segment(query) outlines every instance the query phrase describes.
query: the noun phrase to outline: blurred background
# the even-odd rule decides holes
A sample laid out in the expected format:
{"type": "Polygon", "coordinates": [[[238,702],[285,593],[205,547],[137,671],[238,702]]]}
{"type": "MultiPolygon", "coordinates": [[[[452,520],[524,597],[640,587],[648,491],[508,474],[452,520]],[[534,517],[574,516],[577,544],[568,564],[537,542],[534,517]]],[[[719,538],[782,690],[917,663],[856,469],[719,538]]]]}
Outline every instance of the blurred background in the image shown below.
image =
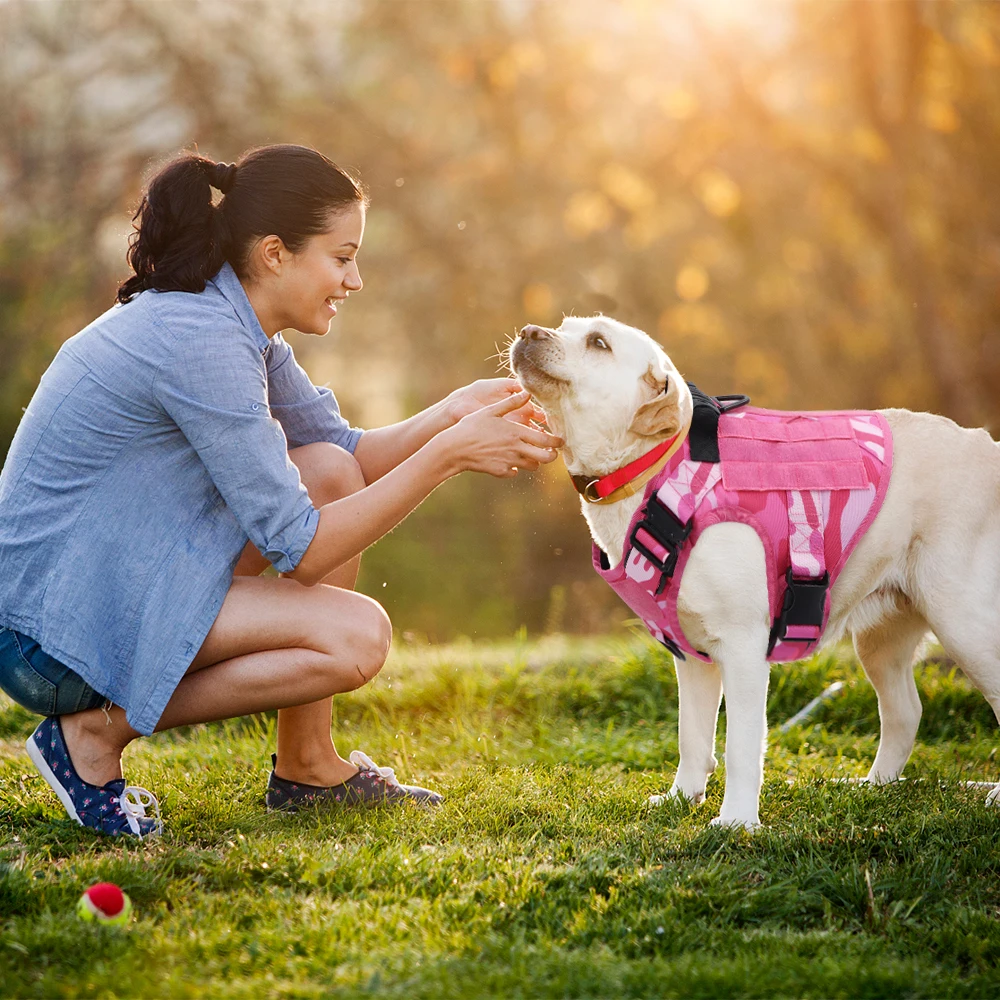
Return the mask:
{"type": "MultiPolygon", "coordinates": [[[[316,384],[330,384],[352,423],[372,427],[407,416],[469,380],[494,374],[505,341],[527,321],[556,325],[564,313],[606,312],[656,336],[686,376],[709,392],[747,392],[758,405],[810,408],[909,406],[996,430],[1000,421],[1000,191],[993,171],[1000,155],[1000,5],[994,3],[699,0],[492,0],[396,0],[0,2],[0,459],[42,372],[62,342],[110,306],[126,270],[125,245],[144,179],[183,147],[229,161],[253,144],[308,143],[362,177],[372,201],[360,265],[365,284],[323,339],[288,336],[316,384]]],[[[362,589],[383,601],[400,633],[421,641],[548,632],[600,632],[620,627],[629,612],[590,569],[589,541],[574,493],[559,463],[510,483],[466,475],[448,483],[363,559],[362,589]]]]}

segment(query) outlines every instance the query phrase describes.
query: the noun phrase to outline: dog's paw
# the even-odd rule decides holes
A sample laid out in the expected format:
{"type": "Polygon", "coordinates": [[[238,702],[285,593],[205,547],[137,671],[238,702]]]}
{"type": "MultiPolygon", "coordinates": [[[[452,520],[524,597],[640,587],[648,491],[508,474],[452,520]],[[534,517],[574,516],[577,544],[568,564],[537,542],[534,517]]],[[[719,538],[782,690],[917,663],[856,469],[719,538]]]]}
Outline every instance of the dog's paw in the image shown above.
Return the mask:
{"type": "Polygon", "coordinates": [[[647,800],[648,807],[659,807],[673,802],[688,803],[694,804],[702,799],[693,800],[688,798],[684,793],[673,788],[666,793],[650,795],[647,800]]]}
{"type": "Polygon", "coordinates": [[[648,802],[649,806],[657,806],[672,800],[678,800],[693,805],[701,804],[705,797],[705,788],[688,790],[674,783],[666,794],[657,794],[649,797],[648,802]]]}
{"type": "Polygon", "coordinates": [[[711,820],[709,825],[719,827],[727,828],[735,830],[743,829],[751,832],[761,827],[761,824],[758,817],[744,818],[725,818],[721,815],[711,820]]]}

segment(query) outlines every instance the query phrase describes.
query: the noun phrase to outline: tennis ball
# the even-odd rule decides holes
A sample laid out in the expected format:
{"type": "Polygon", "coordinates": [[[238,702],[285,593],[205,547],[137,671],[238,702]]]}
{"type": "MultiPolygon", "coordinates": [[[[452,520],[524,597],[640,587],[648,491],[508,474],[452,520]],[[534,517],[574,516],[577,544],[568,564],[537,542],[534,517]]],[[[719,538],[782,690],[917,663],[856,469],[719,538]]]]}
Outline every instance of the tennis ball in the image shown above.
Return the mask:
{"type": "Polygon", "coordinates": [[[81,897],[77,905],[77,912],[80,918],[88,922],[95,921],[103,925],[125,926],[131,916],[132,906],[130,899],[118,886],[111,883],[99,883],[90,887],[81,897]]]}

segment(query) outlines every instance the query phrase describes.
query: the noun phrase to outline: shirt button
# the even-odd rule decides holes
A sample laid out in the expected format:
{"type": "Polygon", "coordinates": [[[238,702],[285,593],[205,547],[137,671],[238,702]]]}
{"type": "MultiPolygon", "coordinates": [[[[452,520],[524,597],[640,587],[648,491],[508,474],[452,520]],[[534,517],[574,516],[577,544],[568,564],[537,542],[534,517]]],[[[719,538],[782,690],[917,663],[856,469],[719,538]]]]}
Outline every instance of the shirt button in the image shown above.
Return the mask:
{"type": "Polygon", "coordinates": [[[254,401],[251,405],[251,409],[254,411],[258,411],[259,409],[259,403],[255,402],[254,401]]]}

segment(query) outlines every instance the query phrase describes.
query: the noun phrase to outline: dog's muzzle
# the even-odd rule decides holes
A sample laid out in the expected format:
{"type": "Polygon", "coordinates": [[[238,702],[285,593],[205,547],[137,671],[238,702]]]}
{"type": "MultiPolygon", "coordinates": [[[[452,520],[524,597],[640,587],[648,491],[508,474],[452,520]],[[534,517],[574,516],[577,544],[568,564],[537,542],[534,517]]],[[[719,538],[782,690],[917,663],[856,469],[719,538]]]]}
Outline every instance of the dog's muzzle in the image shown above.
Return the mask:
{"type": "Polygon", "coordinates": [[[545,369],[545,364],[550,348],[556,344],[552,332],[542,327],[529,325],[522,328],[510,351],[511,368],[525,383],[525,388],[532,389],[531,381],[543,384],[561,381],[545,369]]]}

